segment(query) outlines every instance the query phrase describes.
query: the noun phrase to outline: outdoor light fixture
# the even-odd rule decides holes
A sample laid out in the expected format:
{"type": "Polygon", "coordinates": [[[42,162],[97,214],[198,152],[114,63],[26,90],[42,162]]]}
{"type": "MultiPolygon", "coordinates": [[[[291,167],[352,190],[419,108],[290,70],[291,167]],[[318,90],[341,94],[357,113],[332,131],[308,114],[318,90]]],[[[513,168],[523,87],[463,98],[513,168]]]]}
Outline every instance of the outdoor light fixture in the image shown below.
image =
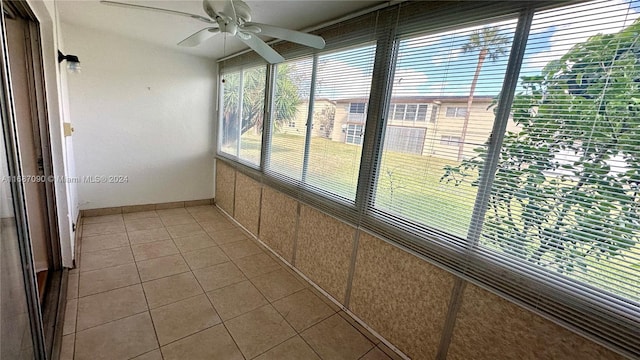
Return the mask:
{"type": "Polygon", "coordinates": [[[67,69],[71,72],[78,73],[81,69],[80,62],[78,57],[74,55],[65,55],[61,52],[58,49],[58,62],[61,63],[66,60],[67,62],[67,69]]]}

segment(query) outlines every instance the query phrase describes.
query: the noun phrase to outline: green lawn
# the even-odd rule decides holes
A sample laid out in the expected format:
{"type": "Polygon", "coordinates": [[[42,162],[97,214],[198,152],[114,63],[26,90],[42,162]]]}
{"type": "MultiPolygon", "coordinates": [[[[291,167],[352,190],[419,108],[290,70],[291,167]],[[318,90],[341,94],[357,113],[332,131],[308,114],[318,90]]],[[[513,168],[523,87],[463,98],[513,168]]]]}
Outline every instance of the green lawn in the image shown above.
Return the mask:
{"type": "MultiPolygon", "coordinates": [[[[380,173],[375,190],[375,207],[464,237],[468,227],[477,189],[467,184],[456,186],[439,181],[445,165],[454,165],[455,162],[434,157],[391,152],[383,154],[380,173]]],[[[357,184],[361,152],[361,147],[316,137],[311,142],[307,182],[318,187],[350,200],[354,200],[357,184]]],[[[297,179],[301,179],[304,148],[304,137],[298,135],[274,134],[271,149],[271,170],[297,179]]],[[[259,159],[260,136],[244,134],[242,140],[243,158],[259,159]]]]}

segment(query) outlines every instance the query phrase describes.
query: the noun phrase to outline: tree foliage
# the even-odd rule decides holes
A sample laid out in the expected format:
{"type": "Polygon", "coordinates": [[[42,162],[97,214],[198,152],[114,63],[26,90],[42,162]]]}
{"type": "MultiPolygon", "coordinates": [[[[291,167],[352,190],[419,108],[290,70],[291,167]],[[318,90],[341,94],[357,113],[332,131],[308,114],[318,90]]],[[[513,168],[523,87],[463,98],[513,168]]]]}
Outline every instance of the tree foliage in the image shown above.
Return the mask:
{"type": "MultiPolygon", "coordinates": [[[[224,142],[232,142],[238,137],[238,129],[240,96],[242,95],[242,105],[240,135],[251,129],[258,131],[262,129],[263,123],[264,105],[266,78],[266,67],[261,66],[238,72],[234,72],[224,76],[223,120],[224,124],[223,128],[225,132],[223,138],[224,142]],[[242,73],[242,90],[240,79],[242,73]]],[[[284,123],[294,119],[300,100],[297,86],[290,76],[291,68],[288,64],[278,64],[277,69],[273,112],[274,125],[277,129],[284,123]]]]}
{"type": "MultiPolygon", "coordinates": [[[[562,273],[588,272],[604,259],[628,255],[630,249],[640,242],[640,21],[636,23],[616,34],[594,36],[576,45],[561,58],[548,64],[539,76],[522,77],[523,90],[515,97],[512,107],[512,116],[520,131],[507,133],[502,145],[494,187],[491,193],[481,241],[493,247],[562,273]]],[[[477,155],[455,167],[447,167],[441,181],[460,183],[472,180],[485,163],[487,146],[475,150],[477,155]]]]}

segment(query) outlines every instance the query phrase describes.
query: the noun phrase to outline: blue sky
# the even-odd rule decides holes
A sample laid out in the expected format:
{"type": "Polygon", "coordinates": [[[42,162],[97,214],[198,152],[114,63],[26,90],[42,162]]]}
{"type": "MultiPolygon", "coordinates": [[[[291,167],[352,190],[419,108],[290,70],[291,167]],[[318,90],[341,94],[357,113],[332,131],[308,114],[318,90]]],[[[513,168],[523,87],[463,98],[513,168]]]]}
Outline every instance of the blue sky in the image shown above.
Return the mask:
{"type": "MultiPolygon", "coordinates": [[[[468,95],[471,82],[476,67],[478,52],[464,53],[461,48],[472,32],[485,26],[498,26],[504,36],[512,40],[515,29],[515,20],[507,20],[496,23],[484,24],[473,27],[423,36],[415,36],[401,41],[394,82],[394,96],[413,95],[435,96],[468,95]]],[[[538,75],[546,63],[559,58],[578,42],[586,41],[589,37],[598,33],[614,33],[631,24],[640,14],[640,1],[611,0],[590,2],[536,14],[526,49],[521,75],[538,75]],[[576,17],[578,10],[582,16],[576,17]]],[[[318,79],[320,83],[317,96],[333,98],[367,97],[370,85],[374,51],[372,44],[360,48],[320,55],[318,79]]],[[[487,60],[482,67],[475,95],[495,95],[500,91],[508,57],[507,53],[494,62],[487,60]]]]}

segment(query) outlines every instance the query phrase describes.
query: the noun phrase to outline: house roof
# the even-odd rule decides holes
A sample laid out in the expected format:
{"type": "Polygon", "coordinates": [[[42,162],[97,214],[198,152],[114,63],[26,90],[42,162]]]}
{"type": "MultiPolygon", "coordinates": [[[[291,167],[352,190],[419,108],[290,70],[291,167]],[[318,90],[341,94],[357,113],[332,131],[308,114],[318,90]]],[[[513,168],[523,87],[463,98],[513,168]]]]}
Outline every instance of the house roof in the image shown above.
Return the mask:
{"type": "MultiPolygon", "coordinates": [[[[441,102],[454,103],[466,103],[468,99],[468,96],[402,96],[398,97],[391,97],[391,103],[433,103],[437,101],[441,102]]],[[[369,98],[348,98],[344,99],[339,99],[334,102],[338,103],[367,102],[369,98]]],[[[491,102],[496,97],[494,96],[480,95],[482,96],[474,96],[474,102],[491,102]]]]}

